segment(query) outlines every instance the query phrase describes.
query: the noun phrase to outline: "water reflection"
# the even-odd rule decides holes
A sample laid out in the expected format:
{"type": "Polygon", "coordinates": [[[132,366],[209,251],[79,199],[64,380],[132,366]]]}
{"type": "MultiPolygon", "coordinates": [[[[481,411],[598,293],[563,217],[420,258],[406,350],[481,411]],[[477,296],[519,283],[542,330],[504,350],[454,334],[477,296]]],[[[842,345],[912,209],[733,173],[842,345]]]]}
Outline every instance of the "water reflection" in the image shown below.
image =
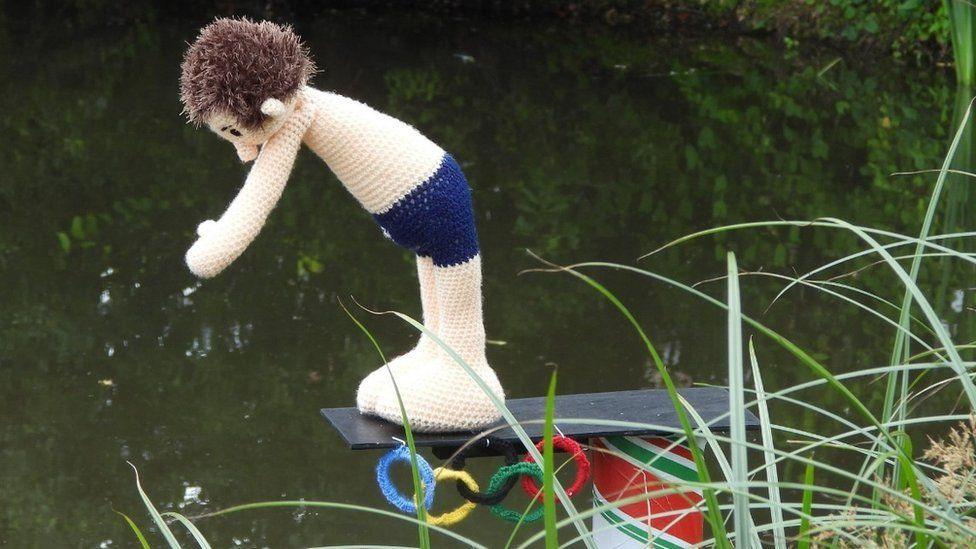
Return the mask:
{"type": "MultiPolygon", "coordinates": [[[[112,507],[144,519],[126,459],[138,464],[149,493],[162,508],[210,509],[253,500],[300,497],[382,506],[371,479],[373,455],[347,453],[314,415],[318,407],[351,404],[357,382],[379,362],[372,348],[341,310],[339,301],[419,315],[411,258],[381,239],[375,226],[318,162],[304,154],[264,234],[227,274],[201,285],[181,265],[196,223],[220,212],[246,174],[227,145],[181,121],[175,86],[181,49],[197,28],[193,21],[68,35],[50,27],[2,37],[9,54],[0,57],[0,95],[9,106],[0,122],[9,140],[0,152],[6,178],[0,186],[0,311],[0,538],[13,545],[130,545],[130,535],[112,507]]],[[[766,219],[808,219],[828,215],[895,230],[916,231],[933,177],[890,178],[890,172],[939,166],[961,98],[944,74],[883,66],[862,67],[847,56],[824,72],[836,55],[785,56],[764,42],[640,37],[564,26],[455,24],[447,21],[332,15],[299,25],[322,68],[317,85],[351,95],[414,123],[460,158],[473,184],[485,257],[486,315],[491,358],[513,397],[541,394],[550,362],[561,366],[560,392],[628,389],[657,383],[639,342],[608,305],[567,276],[517,273],[538,265],[524,249],[561,262],[596,259],[628,262],[673,237],[719,224],[766,219]]],[[[632,308],[675,370],[697,383],[724,383],[725,316],[685,295],[617,272],[598,276],[632,308]]],[[[645,266],[691,283],[723,273],[725,249],[734,249],[743,268],[801,272],[856,249],[855,237],[837,232],[792,229],[730,233],[655,255],[645,266]]],[[[886,328],[811,291],[797,290],[762,318],[838,369],[884,363],[891,338],[886,328]]],[[[291,546],[357,542],[412,543],[414,527],[386,520],[381,531],[358,514],[305,509],[292,517],[273,511],[206,520],[201,526],[217,545],[291,546]]],[[[972,339],[972,272],[939,258],[922,269],[958,342],[972,339]]],[[[939,231],[971,229],[969,188],[962,177],[949,181],[939,231]]],[[[353,307],[391,354],[407,348],[415,335],[397,319],[371,316],[353,307]]],[[[775,350],[759,345],[768,387],[791,385],[807,375],[775,350]]],[[[483,513],[459,529],[491,547],[508,537],[483,513]]],[[[773,292],[770,280],[743,281],[747,312],[761,314],[773,292]]],[[[857,278],[864,289],[898,300],[897,281],[873,267],[857,278]]],[[[821,405],[840,407],[834,394],[823,393],[821,405]]],[[[808,429],[818,417],[790,418],[808,429]]],[[[491,465],[474,465],[481,479],[491,465]]],[[[703,287],[721,296],[721,284],[703,287]]]]}

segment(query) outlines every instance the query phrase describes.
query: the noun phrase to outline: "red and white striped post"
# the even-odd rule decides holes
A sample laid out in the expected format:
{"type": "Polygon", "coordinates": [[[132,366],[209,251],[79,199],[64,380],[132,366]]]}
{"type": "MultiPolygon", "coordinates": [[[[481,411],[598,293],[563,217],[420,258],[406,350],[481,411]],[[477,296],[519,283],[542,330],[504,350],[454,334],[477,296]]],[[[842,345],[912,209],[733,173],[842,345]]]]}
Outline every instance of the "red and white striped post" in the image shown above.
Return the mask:
{"type": "MultiPolygon", "coordinates": [[[[699,477],[690,451],[687,446],[675,444],[671,439],[660,437],[615,436],[590,439],[594,502],[594,506],[601,506],[627,498],[662,490],[682,481],[698,481],[699,477]]],[[[650,547],[668,549],[691,547],[703,540],[703,515],[699,509],[692,509],[703,498],[700,490],[689,488],[679,493],[656,495],[600,512],[593,517],[593,541],[598,548],[643,548],[650,547]]]]}

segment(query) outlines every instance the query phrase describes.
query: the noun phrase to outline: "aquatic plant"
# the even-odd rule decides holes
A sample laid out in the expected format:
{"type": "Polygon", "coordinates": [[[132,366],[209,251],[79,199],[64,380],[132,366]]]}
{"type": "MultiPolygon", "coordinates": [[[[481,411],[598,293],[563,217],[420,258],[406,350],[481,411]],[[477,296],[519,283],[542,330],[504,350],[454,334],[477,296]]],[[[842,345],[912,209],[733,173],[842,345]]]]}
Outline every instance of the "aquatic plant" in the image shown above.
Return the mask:
{"type": "MultiPolygon", "coordinates": [[[[976,437],[976,417],[972,416],[951,429],[945,438],[930,440],[930,444],[921,457],[939,470],[932,477],[938,491],[924,496],[928,505],[937,506],[943,501],[947,501],[961,509],[973,507],[976,503],[976,447],[973,442],[976,437]]],[[[848,549],[862,547],[891,549],[911,546],[910,541],[905,531],[897,529],[883,529],[878,531],[876,525],[870,523],[864,524],[856,520],[858,513],[865,513],[865,509],[858,506],[829,515],[840,525],[846,522],[849,526],[845,527],[843,538],[837,531],[825,530],[815,537],[815,546],[848,549]]],[[[905,501],[884,495],[882,503],[905,514],[909,511],[905,506],[905,501]]],[[[965,515],[961,520],[969,530],[976,529],[976,519],[965,515]]],[[[966,539],[968,532],[954,532],[959,539],[966,539]]],[[[957,529],[956,525],[950,524],[945,526],[949,530],[957,529]]]]}
{"type": "Polygon", "coordinates": [[[974,83],[974,53],[976,53],[976,28],[973,27],[975,6],[967,0],[945,0],[945,8],[949,16],[951,42],[956,73],[959,84],[971,87],[974,83]]]}

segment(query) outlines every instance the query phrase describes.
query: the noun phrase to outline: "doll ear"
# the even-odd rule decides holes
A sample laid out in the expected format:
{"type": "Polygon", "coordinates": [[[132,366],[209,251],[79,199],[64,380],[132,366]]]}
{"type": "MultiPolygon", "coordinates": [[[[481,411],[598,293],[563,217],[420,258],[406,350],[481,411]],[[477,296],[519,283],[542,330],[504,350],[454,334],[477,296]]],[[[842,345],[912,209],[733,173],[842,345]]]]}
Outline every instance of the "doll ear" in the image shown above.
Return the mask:
{"type": "Polygon", "coordinates": [[[273,117],[278,117],[282,115],[287,111],[282,101],[274,98],[268,98],[261,105],[260,109],[263,114],[273,117]]]}

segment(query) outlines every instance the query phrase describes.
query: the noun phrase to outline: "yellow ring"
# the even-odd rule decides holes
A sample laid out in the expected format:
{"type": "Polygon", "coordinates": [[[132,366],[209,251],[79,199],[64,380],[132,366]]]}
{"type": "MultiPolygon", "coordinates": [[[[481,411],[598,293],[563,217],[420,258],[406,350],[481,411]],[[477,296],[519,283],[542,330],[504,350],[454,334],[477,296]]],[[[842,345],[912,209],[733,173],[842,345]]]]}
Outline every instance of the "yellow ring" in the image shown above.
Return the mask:
{"type": "MultiPolygon", "coordinates": [[[[465,519],[477,505],[467,500],[465,503],[452,511],[436,516],[427,515],[427,523],[439,526],[451,526],[465,519]]],[[[461,471],[450,469],[444,467],[440,467],[434,470],[434,477],[437,481],[444,480],[460,480],[470,489],[475,492],[479,491],[479,487],[476,481],[465,471],[461,471]]]]}

